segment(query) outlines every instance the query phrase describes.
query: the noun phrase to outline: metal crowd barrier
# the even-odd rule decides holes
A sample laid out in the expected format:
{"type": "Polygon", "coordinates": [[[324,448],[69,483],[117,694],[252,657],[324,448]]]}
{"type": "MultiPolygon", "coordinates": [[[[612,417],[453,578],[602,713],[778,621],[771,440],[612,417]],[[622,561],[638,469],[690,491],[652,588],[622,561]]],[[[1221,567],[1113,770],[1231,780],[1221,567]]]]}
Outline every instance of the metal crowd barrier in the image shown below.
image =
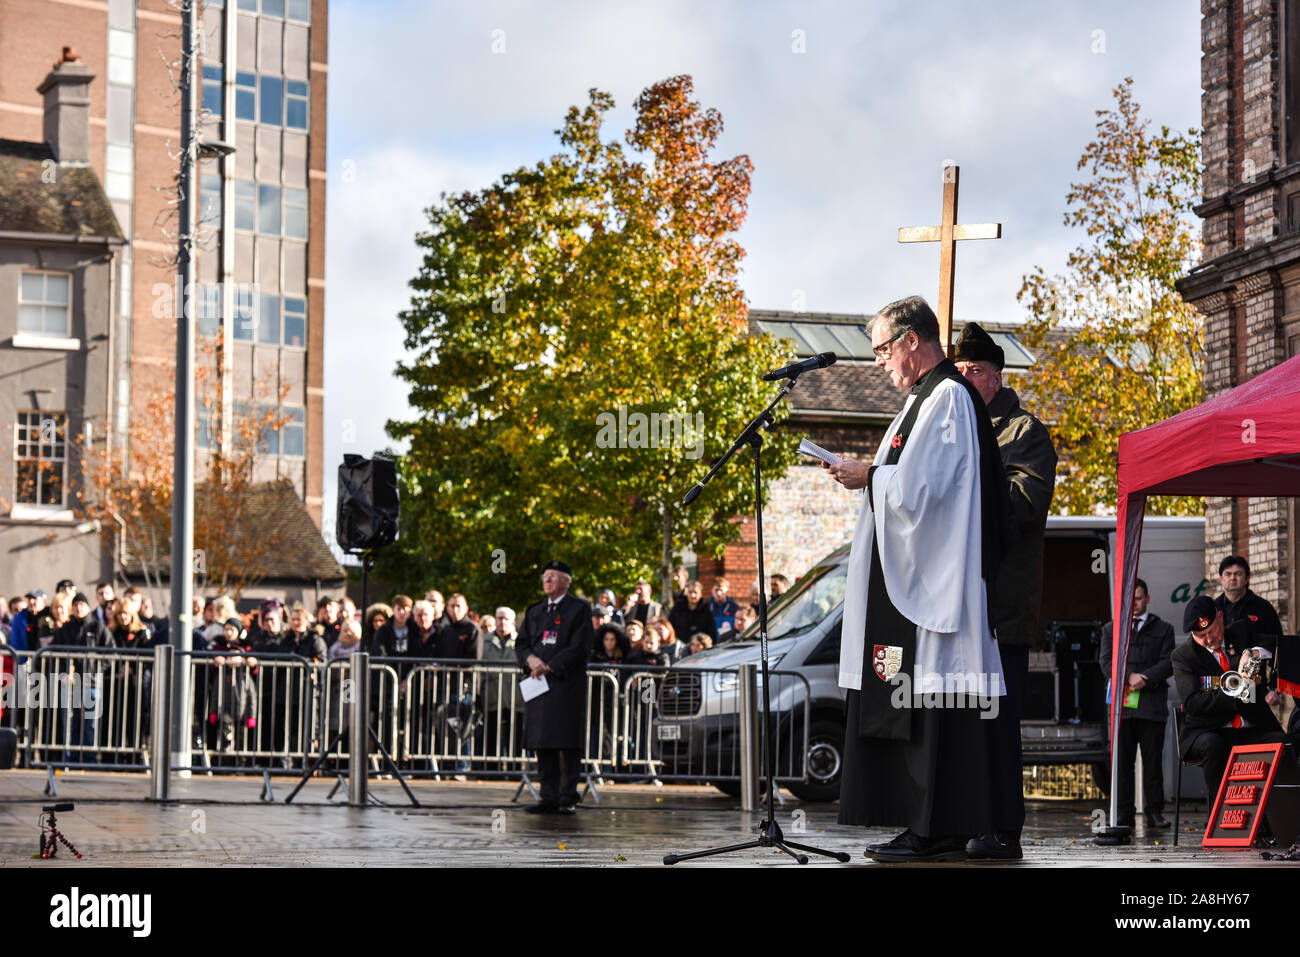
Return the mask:
{"type": "MultiPolygon", "coordinates": [[[[654,668],[590,665],[582,771],[599,779],[707,782],[740,791],[748,740],[756,740],[762,757],[764,727],[742,718],[752,706],[737,668],[654,668]]],[[[172,769],[203,772],[300,774],[333,742],[331,771],[341,770],[349,754],[349,658],[323,663],[285,654],[232,655],[213,651],[180,652],[190,672],[192,766],[172,769]]],[[[371,657],[368,708],[371,727],[402,773],[417,776],[465,775],[481,778],[519,778],[534,762],[524,745],[524,703],[518,689],[521,672],[510,663],[371,657]]],[[[0,700],[0,725],[20,729],[20,758],[27,767],[94,767],[107,770],[145,770],[149,765],[154,650],[47,648],[26,655],[0,645],[0,670],[11,673],[9,696],[0,700]],[[33,701],[17,702],[25,687],[40,688],[33,701]]],[[[810,721],[810,687],[804,675],[777,671],[770,673],[777,782],[787,785],[804,780],[810,721]]],[[[373,745],[366,760],[372,772],[380,770],[373,745]]]]}
{"type": "Polygon", "coordinates": [[[317,739],[312,733],[319,704],[320,672],[311,660],[293,654],[232,654],[228,652],[191,650],[180,655],[187,660],[191,693],[191,766],[180,770],[215,772],[267,771],[275,773],[298,773],[317,739]]]}
{"type": "MultiPolygon", "coordinates": [[[[418,662],[407,675],[402,722],[403,755],[408,770],[417,775],[471,775],[484,778],[521,776],[534,759],[524,747],[524,702],[518,688],[521,672],[510,664],[449,660],[418,662]]],[[[614,674],[592,669],[587,672],[588,706],[584,721],[583,767],[589,774],[602,775],[606,769],[613,770],[617,751],[618,681],[614,674]]]]}
{"type": "MultiPolygon", "coordinates": [[[[306,757],[309,764],[325,748],[338,738],[330,754],[340,760],[350,757],[351,741],[343,732],[350,724],[349,706],[351,702],[349,658],[337,658],[327,663],[314,663],[313,668],[318,676],[319,693],[312,746],[306,757]]],[[[370,693],[368,704],[369,726],[387,751],[400,764],[399,739],[399,667],[406,659],[371,657],[369,661],[370,693]]]]}
{"type": "Polygon", "coordinates": [[[18,690],[27,696],[21,709],[28,734],[26,765],[33,768],[90,767],[106,770],[136,770],[147,767],[153,653],[151,649],[89,648],[51,645],[32,653],[27,664],[26,687],[18,690]]]}
{"type": "MultiPolygon", "coordinates": [[[[620,767],[611,776],[720,784],[738,786],[743,774],[741,683],[738,668],[636,668],[627,675],[622,700],[620,767]]],[[[808,678],[795,672],[770,672],[775,778],[780,785],[804,781],[810,719],[811,698],[808,678]]],[[[764,724],[760,707],[757,729],[760,765],[765,756],[764,724]]],[[[761,702],[762,674],[755,679],[761,702]]]]}

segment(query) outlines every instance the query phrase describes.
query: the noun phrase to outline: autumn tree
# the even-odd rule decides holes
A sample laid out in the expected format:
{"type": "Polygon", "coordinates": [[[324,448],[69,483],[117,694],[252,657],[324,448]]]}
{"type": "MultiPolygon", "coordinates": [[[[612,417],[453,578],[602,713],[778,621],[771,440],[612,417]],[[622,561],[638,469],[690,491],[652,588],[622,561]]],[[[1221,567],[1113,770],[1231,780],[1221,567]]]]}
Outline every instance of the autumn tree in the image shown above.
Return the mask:
{"type": "MultiPolygon", "coordinates": [[[[689,510],[678,501],[773,390],[756,373],[779,363],[778,344],[767,336],[749,336],[746,305],[737,278],[743,251],[733,235],[744,220],[752,167],[747,156],[712,159],[723,118],[694,100],[691,77],[678,75],[650,87],[635,101],[636,121],[623,142],[602,140],[602,120],[614,104],[609,95],[592,89],[586,108],[571,107],[558,134],[562,151],[532,167],[518,168],[484,190],[447,196],[427,210],[429,229],[416,237],[424,256],[409,308],[401,315],[412,360],[398,368],[418,417],[388,423],[390,436],[410,441],[400,465],[404,486],[402,539],[379,557],[380,573],[419,592],[433,582],[493,601],[525,603],[537,594],[535,571],[554,556],[568,560],[584,585],[629,586],[638,575],[656,572],[666,585],[674,556],[693,544],[719,548],[740,534],[730,517],[753,506],[749,468],[739,461],[689,510]]],[[[793,460],[792,439],[774,434],[767,439],[769,474],[780,475],[793,460]]]]}
{"type": "MultiPolygon", "coordinates": [[[[1068,255],[1066,274],[1048,277],[1040,266],[1024,277],[1017,299],[1031,312],[1023,333],[1039,359],[1026,383],[1043,418],[1050,422],[1064,472],[1057,482],[1054,505],[1060,512],[1085,514],[1114,510],[1117,499],[1117,453],[1120,434],[1153,424],[1196,405],[1202,398],[1202,323],[1194,309],[1179,296],[1174,283],[1199,261],[1200,241],[1192,210],[1199,194],[1199,139],[1195,129],[1179,134],[1164,126],[1154,135],[1133,96],[1131,77],[1114,89],[1114,108],[1097,111],[1097,138],[1087,146],[1076,167],[1090,177],[1069,187],[1064,225],[1082,229],[1086,239],[1068,255]]],[[[1202,501],[1156,497],[1147,501],[1149,514],[1193,514],[1202,511],[1202,501]]]]}
{"type": "MultiPolygon", "coordinates": [[[[124,445],[86,444],[82,436],[75,442],[77,459],[81,462],[81,481],[74,497],[79,518],[100,521],[105,547],[113,557],[116,574],[125,577],[128,564],[139,568],[150,591],[162,596],[170,564],[175,406],[174,371],[168,365],[149,379],[137,375],[137,387],[141,392],[124,445]]],[[[199,590],[210,588],[236,598],[262,577],[268,562],[285,540],[284,515],[272,515],[268,524],[264,509],[258,508],[262,483],[255,481],[256,455],[265,450],[267,436],[288,421],[276,407],[285,394],[270,381],[255,382],[252,402],[235,406],[227,442],[214,428],[211,448],[199,456],[194,502],[195,582],[199,590]]],[[[202,340],[196,365],[196,390],[200,432],[204,421],[220,422],[214,380],[219,367],[217,341],[202,340]]]]}

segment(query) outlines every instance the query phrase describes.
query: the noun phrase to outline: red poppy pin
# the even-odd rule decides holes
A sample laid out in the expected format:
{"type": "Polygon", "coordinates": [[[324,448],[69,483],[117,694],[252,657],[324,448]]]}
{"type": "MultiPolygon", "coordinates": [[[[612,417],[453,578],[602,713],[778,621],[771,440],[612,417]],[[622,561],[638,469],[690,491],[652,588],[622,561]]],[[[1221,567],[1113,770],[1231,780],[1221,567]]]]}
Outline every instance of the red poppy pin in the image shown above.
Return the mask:
{"type": "Polygon", "coordinates": [[[1248,615],[1249,618],[1251,622],[1258,622],[1259,618],[1255,615],[1248,615]]]}
{"type": "Polygon", "coordinates": [[[895,434],[891,440],[891,446],[896,449],[901,447],[902,439],[900,435],[895,434]]]}

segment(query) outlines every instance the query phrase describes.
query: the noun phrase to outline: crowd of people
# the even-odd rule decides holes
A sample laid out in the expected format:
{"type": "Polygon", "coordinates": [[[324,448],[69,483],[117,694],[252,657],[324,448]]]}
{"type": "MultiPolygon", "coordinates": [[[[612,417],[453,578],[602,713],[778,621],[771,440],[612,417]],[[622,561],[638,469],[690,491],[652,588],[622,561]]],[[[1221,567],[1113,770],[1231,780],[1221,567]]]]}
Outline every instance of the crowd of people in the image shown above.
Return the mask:
{"type": "MultiPolygon", "coordinates": [[[[313,608],[268,597],[252,612],[241,615],[230,595],[194,599],[191,649],[208,653],[196,662],[195,717],[203,742],[213,751],[235,747],[239,733],[265,751],[297,739],[299,701],[286,708],[287,674],[267,674],[257,681],[261,656],[291,655],[322,665],[364,649],[374,657],[479,661],[516,666],[516,610],[502,605],[490,613],[472,611],[464,594],[428,590],[420,600],[401,594],[359,609],[350,597],[322,596],[313,608]]],[[[736,601],[725,578],[714,579],[709,594],[679,566],[671,607],[652,600],[651,582],[642,579],[620,607],[612,590],[602,587],[589,603],[595,637],[590,658],[592,665],[667,666],[743,631],[757,618],[758,582],[754,582],[747,604],[736,601]]],[[[31,654],[43,648],[144,649],[171,642],[168,617],[157,615],[150,595],[133,586],[119,592],[112,582],[100,582],[89,595],[68,579],[57,583],[52,599],[41,587],[0,602],[0,645],[31,654]]],[[[126,678],[135,666],[76,663],[77,670],[101,673],[116,690],[108,720],[88,716],[75,726],[64,716],[60,735],[68,746],[89,749],[104,740],[133,737],[117,726],[136,721],[140,740],[147,736],[151,666],[141,665],[134,683],[126,678]]],[[[773,598],[789,588],[784,575],[771,576],[773,598]]],[[[496,682],[482,682],[487,698],[500,697],[496,682]]],[[[403,693],[412,664],[398,667],[403,693]]],[[[15,716],[16,725],[35,728],[33,719],[15,716]]],[[[0,667],[13,671],[13,661],[0,656],[0,667]]],[[[496,701],[484,699],[477,704],[490,712],[496,701]]],[[[338,725],[338,715],[328,717],[331,729],[338,725]]],[[[53,662],[33,671],[60,667],[53,662]]]]}
{"type": "MultiPolygon", "coordinates": [[[[449,659],[512,660],[516,610],[502,606],[490,613],[471,611],[465,596],[456,592],[446,599],[432,588],[419,601],[401,594],[360,611],[350,597],[320,597],[314,610],[296,602],[288,607],[276,597],[264,600],[255,612],[241,616],[229,595],[194,599],[192,649],[242,654],[293,654],[319,663],[348,655],[359,648],[377,656],[449,659]]],[[[621,606],[611,588],[599,588],[592,604],[592,622],[597,635],[592,662],[666,666],[742,632],[757,620],[758,582],[752,584],[747,604],[733,598],[727,578],[715,578],[706,599],[703,585],[680,566],[674,572],[673,604],[668,608],[652,598],[652,584],[643,578],[621,606]]],[[[152,597],[134,586],[119,592],[111,581],[96,585],[93,601],[69,579],[57,583],[52,599],[41,587],[8,599],[0,597],[0,643],[18,651],[34,651],[47,646],[102,648],[145,648],[170,642],[168,617],[156,615],[152,597]]],[[[777,573],[770,578],[770,595],[777,598],[790,586],[786,577],[777,573]]]]}

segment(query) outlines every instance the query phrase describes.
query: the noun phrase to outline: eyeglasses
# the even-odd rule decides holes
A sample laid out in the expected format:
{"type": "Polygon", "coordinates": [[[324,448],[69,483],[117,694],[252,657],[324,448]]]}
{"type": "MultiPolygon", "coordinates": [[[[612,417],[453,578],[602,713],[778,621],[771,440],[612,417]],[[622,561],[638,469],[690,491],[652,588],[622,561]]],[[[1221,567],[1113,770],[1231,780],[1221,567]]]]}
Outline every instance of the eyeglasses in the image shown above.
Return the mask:
{"type": "Polygon", "coordinates": [[[879,346],[873,347],[873,352],[877,358],[883,359],[888,357],[892,353],[891,344],[905,335],[908,330],[902,330],[889,339],[884,342],[879,346]]]}

